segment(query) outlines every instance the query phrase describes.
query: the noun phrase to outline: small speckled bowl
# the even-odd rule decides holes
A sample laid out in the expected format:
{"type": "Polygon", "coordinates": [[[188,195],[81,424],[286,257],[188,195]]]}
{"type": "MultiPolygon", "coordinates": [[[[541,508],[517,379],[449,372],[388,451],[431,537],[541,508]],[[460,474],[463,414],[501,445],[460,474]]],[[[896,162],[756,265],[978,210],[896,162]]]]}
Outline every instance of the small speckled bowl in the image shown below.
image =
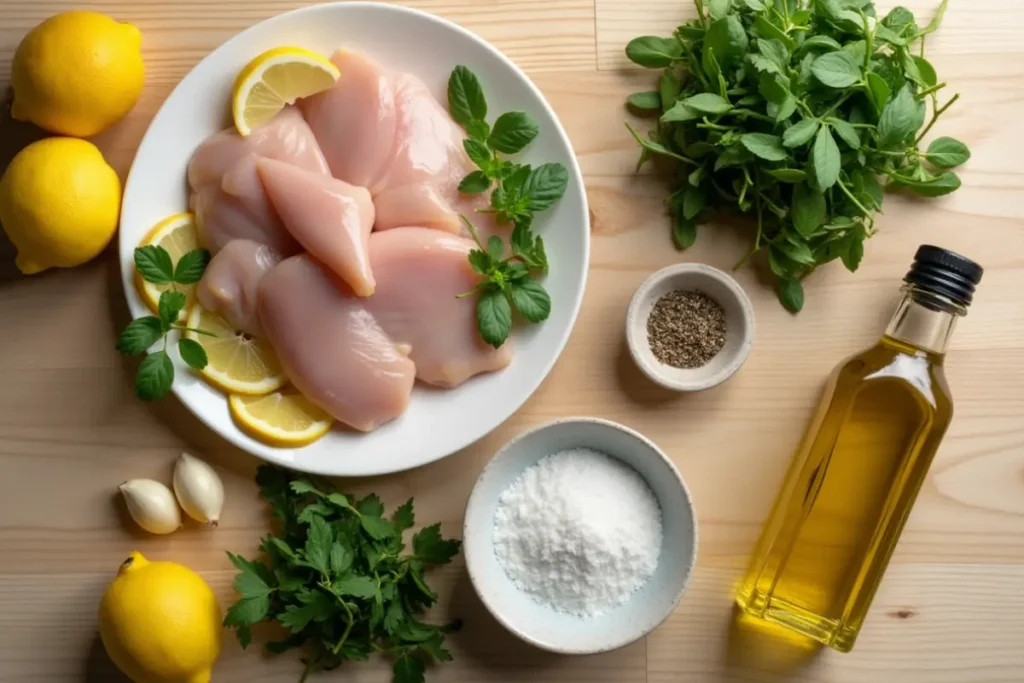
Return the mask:
{"type": "Polygon", "coordinates": [[[628,308],[626,319],[626,338],[633,359],[642,372],[654,382],[666,388],[682,392],[703,390],[718,385],[732,376],[746,361],[753,341],[754,331],[754,314],[750,301],[740,286],[732,277],[720,270],[704,264],[685,263],[667,267],[652,274],[635,292],[628,308]],[[647,322],[655,303],[664,295],[674,290],[701,291],[719,303],[724,310],[726,318],[726,341],[719,353],[705,365],[698,368],[688,369],[677,368],[661,363],[652,352],[648,339],[647,322]]]}
{"type": "Polygon", "coordinates": [[[697,542],[696,516],[688,490],[675,466],[655,444],[635,431],[616,423],[593,418],[562,419],[531,429],[513,438],[493,457],[476,482],[465,512],[463,549],[471,582],[486,607],[499,622],[521,639],[542,649],[564,654],[591,654],[620,648],[648,634],[670,615],[682,596],[694,566],[697,542]],[[583,618],[556,611],[537,602],[516,587],[497,560],[494,549],[494,520],[499,497],[520,474],[548,455],[575,448],[587,448],[607,454],[630,466],[641,475],[657,498],[662,512],[663,540],[658,565],[652,577],[623,604],[595,617],[583,618]]]}

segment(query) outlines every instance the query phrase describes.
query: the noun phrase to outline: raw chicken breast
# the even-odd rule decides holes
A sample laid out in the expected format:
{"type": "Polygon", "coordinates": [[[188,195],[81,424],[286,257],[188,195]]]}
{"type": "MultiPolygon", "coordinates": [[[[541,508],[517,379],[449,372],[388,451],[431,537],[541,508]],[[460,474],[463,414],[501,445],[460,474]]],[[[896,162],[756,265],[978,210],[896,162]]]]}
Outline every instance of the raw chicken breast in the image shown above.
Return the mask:
{"type": "Polygon", "coordinates": [[[270,158],[298,166],[312,172],[328,175],[329,168],[311,131],[298,110],[288,107],[272,120],[243,139],[233,128],[215,134],[202,143],[193,155],[188,168],[188,180],[192,194],[190,200],[203,244],[215,253],[233,239],[242,238],[265,244],[283,255],[299,252],[299,245],[284,228],[267,198],[256,171],[255,163],[258,158],[270,158]]]}
{"type": "Polygon", "coordinates": [[[359,52],[340,49],[330,58],[342,75],[331,89],[300,101],[302,112],[322,150],[334,176],[351,184],[372,188],[383,174],[392,156],[396,128],[395,95],[390,74],[384,67],[359,52]]]}
{"type": "Polygon", "coordinates": [[[362,431],[372,431],[401,414],[407,406],[415,377],[415,366],[407,356],[408,348],[395,344],[365,307],[365,300],[347,294],[345,285],[333,277],[308,255],[304,254],[284,260],[261,280],[258,292],[258,311],[267,337],[273,345],[289,379],[311,401],[345,424],[362,431]]]}
{"type": "Polygon", "coordinates": [[[257,337],[263,336],[257,309],[257,289],[260,281],[280,260],[280,256],[269,247],[249,240],[237,239],[231,241],[213,257],[197,287],[197,296],[203,307],[218,314],[237,329],[257,337]]]}
{"type": "Polygon", "coordinates": [[[463,148],[465,134],[420,79],[410,74],[392,72],[360,53],[342,49],[331,57],[342,74],[335,86],[299,103],[336,179],[370,189],[376,208],[375,230],[413,225],[438,229],[457,234],[462,230],[458,215],[487,207],[487,195],[464,195],[458,192],[459,182],[475,168],[463,148]]]}
{"type": "Polygon", "coordinates": [[[469,240],[420,227],[405,227],[372,234],[370,240],[371,263],[377,279],[377,288],[374,296],[366,300],[366,305],[392,340],[411,347],[410,357],[415,364],[417,377],[427,383],[444,387],[455,387],[475,375],[504,368],[511,362],[513,351],[509,341],[496,350],[482,341],[476,328],[475,299],[470,297],[458,299],[457,295],[472,290],[481,279],[468,264],[467,255],[475,245],[469,240]]]}
{"type": "Polygon", "coordinates": [[[360,297],[370,296],[374,291],[374,279],[370,267],[368,241],[374,220],[375,210],[369,193],[365,188],[352,186],[343,181],[272,159],[262,159],[257,162],[257,170],[266,192],[286,229],[308,252],[340,277],[360,297]]]}

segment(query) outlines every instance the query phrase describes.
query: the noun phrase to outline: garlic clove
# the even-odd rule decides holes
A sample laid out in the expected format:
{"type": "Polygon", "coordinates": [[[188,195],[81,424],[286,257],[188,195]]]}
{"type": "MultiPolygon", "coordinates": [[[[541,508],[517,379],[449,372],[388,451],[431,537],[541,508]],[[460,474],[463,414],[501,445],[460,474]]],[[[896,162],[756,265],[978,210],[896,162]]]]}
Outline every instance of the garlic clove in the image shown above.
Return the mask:
{"type": "Polygon", "coordinates": [[[139,526],[152,534],[170,534],[182,525],[181,514],[172,492],[165,484],[149,479],[134,479],[120,484],[119,489],[125,500],[130,515],[139,526]]]}
{"type": "Polygon", "coordinates": [[[218,525],[224,501],[224,491],[221,479],[209,464],[183,451],[175,465],[173,480],[174,493],[182,508],[191,518],[214,527],[218,525]]]}

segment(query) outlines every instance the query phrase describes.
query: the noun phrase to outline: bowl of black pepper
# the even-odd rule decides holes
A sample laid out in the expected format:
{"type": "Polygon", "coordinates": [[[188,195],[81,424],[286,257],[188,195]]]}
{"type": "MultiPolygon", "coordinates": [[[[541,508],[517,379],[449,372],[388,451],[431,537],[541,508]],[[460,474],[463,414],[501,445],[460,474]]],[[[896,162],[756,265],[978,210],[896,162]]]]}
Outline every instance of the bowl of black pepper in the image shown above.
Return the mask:
{"type": "Polygon", "coordinates": [[[626,318],[626,338],[632,357],[643,373],[655,383],[674,391],[698,391],[718,385],[733,375],[747,359],[754,335],[754,318],[751,303],[739,284],[725,272],[704,264],[686,263],[667,267],[654,273],[637,290],[631,299],[626,318]]]}

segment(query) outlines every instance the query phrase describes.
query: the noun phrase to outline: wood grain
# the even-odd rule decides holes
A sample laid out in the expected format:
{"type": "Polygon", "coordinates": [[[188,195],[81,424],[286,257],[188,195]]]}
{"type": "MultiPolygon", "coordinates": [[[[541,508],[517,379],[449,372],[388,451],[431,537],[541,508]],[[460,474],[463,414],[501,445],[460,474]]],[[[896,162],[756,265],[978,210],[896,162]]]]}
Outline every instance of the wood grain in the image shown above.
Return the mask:
{"type": "MultiPolygon", "coordinates": [[[[443,594],[437,615],[464,616],[467,628],[453,642],[456,661],[428,674],[437,683],[596,681],[611,683],[862,683],[1018,683],[1024,679],[1024,307],[1024,176],[1018,168],[1024,156],[1024,64],[1018,39],[1024,8],[1017,0],[953,1],[941,31],[929,41],[929,58],[962,99],[937,128],[968,143],[974,153],[958,193],[940,200],[914,201],[891,196],[858,274],[828,266],[810,278],[806,310],[796,318],[783,311],[755,268],[736,273],[757,310],[756,344],[746,367],[726,385],[694,396],[675,396],[647,383],[632,364],[621,340],[625,308],[632,291],[652,270],[683,259],[730,268],[746,247],[743,227],[709,226],[682,257],[670,245],[659,178],[633,174],[637,150],[623,128],[625,94],[648,87],[652,74],[626,65],[621,48],[635,34],[668,32],[694,11],[686,0],[422,0],[411,4],[453,19],[493,42],[526,69],[551,101],[568,130],[586,177],[594,235],[589,287],[568,348],[540,390],[512,420],[469,449],[414,472],[352,483],[357,490],[376,490],[391,505],[415,494],[421,520],[442,520],[448,533],[458,534],[465,502],[477,473],[498,446],[525,426],[568,414],[612,418],[647,433],[672,456],[690,485],[700,517],[699,562],[690,589],[672,618],[645,641],[597,658],[547,656],[514,640],[484,612],[459,563],[437,576],[443,594]],[[731,592],[827,372],[841,358],[872,342],[884,327],[913,250],[924,241],[963,251],[987,268],[975,304],[957,332],[946,364],[958,411],[855,651],[847,655],[819,651],[756,631],[734,619],[731,592]]],[[[228,605],[231,573],[223,551],[252,553],[268,522],[251,480],[257,461],[221,441],[174,400],[146,407],[131,392],[131,368],[112,350],[116,332],[127,320],[112,252],[82,268],[22,279],[13,268],[13,249],[0,237],[0,683],[124,682],[106,658],[96,638],[95,609],[103,587],[129,549],[186,563],[202,571],[228,605]],[[133,476],[168,479],[172,461],[183,448],[201,454],[218,467],[228,488],[224,523],[213,533],[191,526],[169,538],[146,537],[129,526],[113,494],[118,483],[133,476]]],[[[144,97],[130,117],[97,140],[122,177],[149,122],[172,87],[194,64],[231,34],[298,3],[279,0],[223,3],[107,0],[86,5],[142,26],[149,73],[144,97]]],[[[262,683],[297,680],[300,665],[294,657],[268,659],[231,643],[219,663],[214,681],[262,683]]],[[[60,0],[5,0],[0,6],[0,87],[6,84],[16,43],[33,24],[69,6],[60,0]]],[[[0,167],[39,132],[0,117],[0,167]]],[[[386,665],[369,663],[318,680],[389,681],[386,665]]],[[[904,3],[926,18],[938,2],[915,0],[904,3]]]]}

